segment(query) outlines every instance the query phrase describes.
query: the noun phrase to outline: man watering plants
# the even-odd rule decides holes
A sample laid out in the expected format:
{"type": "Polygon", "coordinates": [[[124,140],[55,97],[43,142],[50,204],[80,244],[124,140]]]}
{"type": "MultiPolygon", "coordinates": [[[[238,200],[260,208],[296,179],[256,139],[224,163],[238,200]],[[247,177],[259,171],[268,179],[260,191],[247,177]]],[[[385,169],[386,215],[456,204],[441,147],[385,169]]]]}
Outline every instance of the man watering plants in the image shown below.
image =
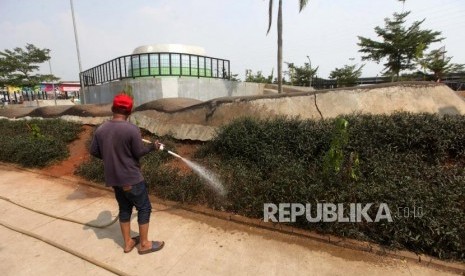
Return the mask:
{"type": "Polygon", "coordinates": [[[151,204],[148,195],[148,190],[140,169],[139,159],[143,156],[154,150],[159,148],[161,144],[157,141],[150,145],[144,145],[139,128],[135,125],[129,122],[128,118],[131,113],[133,106],[133,99],[129,96],[124,94],[120,94],[114,97],[112,108],[113,115],[111,120],[104,123],[96,129],[91,145],[90,153],[94,156],[103,160],[106,186],[111,186],[114,190],[115,196],[119,206],[119,218],[121,231],[124,241],[124,252],[127,253],[131,252],[133,248],[137,246],[139,254],[144,254],[154,252],[162,249],[164,245],[164,241],[149,241],[148,236],[149,224],[151,212],[151,204]],[[139,236],[135,237],[130,237],[130,220],[133,209],[134,206],[138,213],[139,236]]]}

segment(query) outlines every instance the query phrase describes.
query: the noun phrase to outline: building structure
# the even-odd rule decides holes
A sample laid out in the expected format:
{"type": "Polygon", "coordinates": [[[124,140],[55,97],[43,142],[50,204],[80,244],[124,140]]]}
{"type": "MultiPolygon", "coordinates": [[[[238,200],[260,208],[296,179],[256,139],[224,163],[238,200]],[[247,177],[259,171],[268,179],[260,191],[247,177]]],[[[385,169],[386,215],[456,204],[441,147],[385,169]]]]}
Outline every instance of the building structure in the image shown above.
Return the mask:
{"type": "Polygon", "coordinates": [[[132,94],[137,105],[162,98],[171,98],[181,97],[202,100],[209,100],[217,97],[255,95],[263,90],[263,84],[245,83],[229,81],[231,73],[229,60],[207,56],[203,47],[179,44],[157,44],[137,47],[132,54],[116,58],[82,72],[80,78],[83,85],[82,97],[84,103],[109,103],[118,92],[125,91],[132,94]]]}

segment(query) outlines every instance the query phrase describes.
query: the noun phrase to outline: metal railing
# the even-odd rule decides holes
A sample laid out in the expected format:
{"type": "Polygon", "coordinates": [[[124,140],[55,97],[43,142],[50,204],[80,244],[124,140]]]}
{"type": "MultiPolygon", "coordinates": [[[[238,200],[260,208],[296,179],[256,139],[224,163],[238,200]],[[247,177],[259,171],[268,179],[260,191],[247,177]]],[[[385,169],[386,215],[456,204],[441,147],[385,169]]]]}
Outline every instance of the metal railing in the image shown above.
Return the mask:
{"type": "Polygon", "coordinates": [[[179,53],[167,53],[148,53],[136,54],[119,57],[82,72],[79,77],[84,86],[91,86],[127,78],[148,77],[175,76],[179,76],[230,79],[230,61],[228,60],[198,55],[179,53]]]}
{"type": "MultiPolygon", "coordinates": [[[[452,90],[456,91],[460,91],[465,89],[465,73],[450,73],[452,74],[447,74],[441,79],[441,83],[448,85],[452,90]]],[[[312,78],[312,87],[316,89],[328,89],[337,88],[338,84],[336,80],[332,79],[312,78]]],[[[358,78],[355,85],[365,85],[387,83],[391,83],[392,81],[391,77],[379,76],[374,77],[370,77],[358,78]]],[[[434,75],[423,75],[421,76],[401,76],[401,79],[398,81],[434,81],[435,79],[434,75]]]]}

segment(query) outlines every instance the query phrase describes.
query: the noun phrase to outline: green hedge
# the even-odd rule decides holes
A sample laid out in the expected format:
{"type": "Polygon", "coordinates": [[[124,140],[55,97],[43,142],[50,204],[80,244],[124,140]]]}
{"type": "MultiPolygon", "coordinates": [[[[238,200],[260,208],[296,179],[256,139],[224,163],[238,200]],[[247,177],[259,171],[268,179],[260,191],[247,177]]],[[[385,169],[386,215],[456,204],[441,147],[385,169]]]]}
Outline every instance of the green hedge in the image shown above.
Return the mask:
{"type": "Polygon", "coordinates": [[[57,119],[49,120],[38,120],[38,119],[26,121],[22,120],[14,121],[3,119],[0,122],[0,161],[19,164],[26,167],[43,167],[57,161],[65,159],[69,154],[66,144],[77,138],[82,126],[76,124],[57,119]]]}
{"type": "Polygon", "coordinates": [[[376,115],[357,115],[345,117],[349,124],[348,131],[349,138],[343,149],[344,155],[341,170],[330,175],[325,173],[324,161],[335,135],[334,127],[336,119],[317,121],[278,118],[269,120],[241,119],[221,129],[216,138],[204,147],[198,156],[206,161],[216,160],[225,184],[229,190],[227,207],[229,211],[256,218],[263,217],[263,203],[309,203],[314,205],[318,202],[341,203],[387,203],[392,213],[394,222],[364,223],[309,223],[304,217],[292,225],[321,232],[373,241],[384,245],[407,249],[443,258],[465,260],[465,174],[464,170],[465,152],[465,116],[440,116],[428,114],[417,114],[399,113],[390,116],[376,115]],[[421,217],[406,216],[400,211],[420,207],[422,211],[421,217]],[[358,156],[358,174],[356,179],[350,177],[349,171],[354,165],[354,156],[358,156]]]}
{"type": "MultiPolygon", "coordinates": [[[[280,118],[265,120],[244,118],[221,128],[215,139],[207,143],[196,153],[195,160],[219,175],[228,192],[227,197],[219,197],[195,175],[184,173],[165,165],[171,156],[157,154],[149,155],[142,160],[142,169],[153,193],[164,198],[185,202],[207,204],[212,207],[255,218],[263,218],[263,203],[338,203],[374,203],[375,207],[385,202],[392,212],[393,222],[362,223],[310,223],[302,216],[292,225],[301,228],[374,242],[390,247],[403,248],[447,259],[465,260],[465,170],[465,116],[442,116],[427,114],[398,113],[390,116],[378,115],[356,115],[343,117],[349,123],[346,130],[347,140],[340,138],[342,157],[340,169],[328,171],[325,164],[328,153],[342,132],[334,128],[340,118],[316,121],[280,118]],[[406,217],[397,211],[407,208],[413,211],[413,207],[422,209],[421,217],[406,217]]],[[[375,217],[376,208],[372,208],[369,213],[370,217],[375,217]]]]}

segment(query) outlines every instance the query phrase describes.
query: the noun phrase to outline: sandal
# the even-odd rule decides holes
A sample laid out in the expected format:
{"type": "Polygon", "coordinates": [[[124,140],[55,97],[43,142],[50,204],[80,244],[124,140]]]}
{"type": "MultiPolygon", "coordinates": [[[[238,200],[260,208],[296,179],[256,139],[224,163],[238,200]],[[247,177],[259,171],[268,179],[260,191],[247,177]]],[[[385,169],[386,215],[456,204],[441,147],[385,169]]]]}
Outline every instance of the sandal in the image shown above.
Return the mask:
{"type": "Polygon", "coordinates": [[[134,246],[132,247],[128,250],[124,250],[124,253],[128,253],[132,251],[134,248],[135,247],[139,244],[140,240],[140,236],[135,236],[137,237],[133,237],[132,239],[134,242],[134,246]]]}
{"type": "Polygon", "coordinates": [[[164,246],[164,241],[152,241],[152,247],[150,249],[144,250],[143,251],[139,250],[138,252],[140,255],[145,254],[151,253],[154,252],[161,250],[164,246]]]}

